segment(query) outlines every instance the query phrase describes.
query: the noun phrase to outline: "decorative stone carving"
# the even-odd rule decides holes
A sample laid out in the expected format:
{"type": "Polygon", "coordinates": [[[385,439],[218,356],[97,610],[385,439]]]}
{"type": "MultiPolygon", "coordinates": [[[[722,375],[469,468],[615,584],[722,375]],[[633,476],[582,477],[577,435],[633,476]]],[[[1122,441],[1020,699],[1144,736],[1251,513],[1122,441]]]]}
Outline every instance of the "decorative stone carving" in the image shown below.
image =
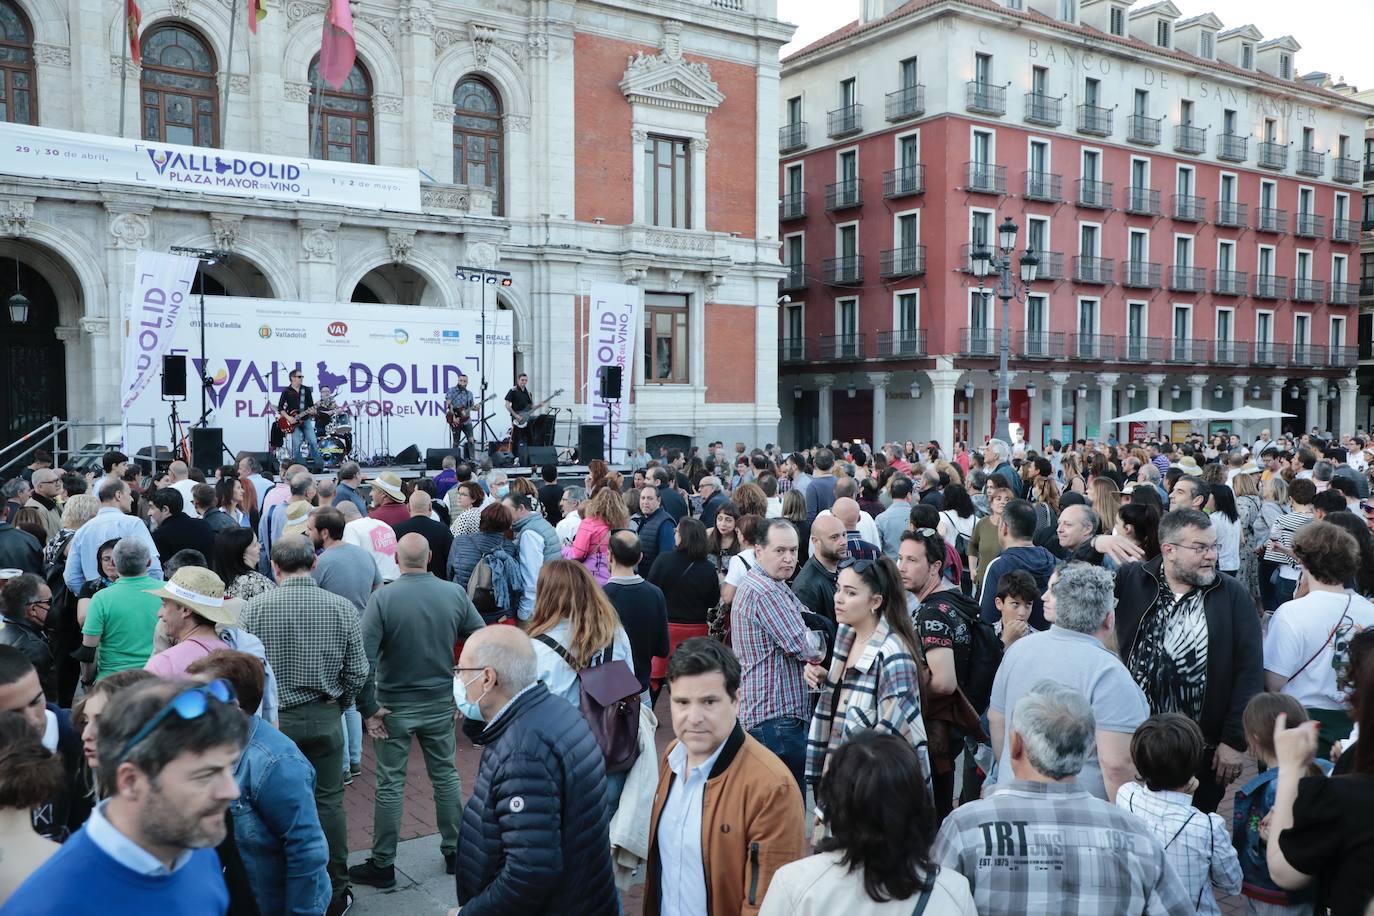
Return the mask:
{"type": "Polygon", "coordinates": [[[250,78],[246,75],[232,75],[229,81],[230,91],[235,94],[242,95],[247,95],[250,91],[250,78]]]}
{"type": "Polygon", "coordinates": [[[640,50],[631,56],[619,86],[630,103],[709,114],[723,102],[724,96],[711,78],[709,67],[705,63],[688,61],[682,56],[680,22],[669,20],[664,23],[664,35],[660,45],[660,54],[650,56],[640,50]]]}
{"type": "Polygon", "coordinates": [[[634,128],[631,132],[632,140],[636,146],[640,146],[646,142],[648,137],[648,131],[640,128],[634,128]]]}
{"type": "Polygon", "coordinates": [[[242,225],[243,217],[237,214],[216,214],[209,217],[212,235],[215,241],[216,248],[231,251],[235,249],[242,225]]]}
{"type": "Polygon", "coordinates": [[[705,283],[705,295],[706,301],[713,301],[718,294],[721,287],[726,279],[725,273],[712,272],[707,275],[705,283]]]}
{"type": "Polygon", "coordinates": [[[111,75],[116,79],[120,79],[123,74],[133,79],[138,79],[140,75],[140,67],[131,59],[126,59],[121,55],[111,55],[110,59],[111,69],[111,75]]]}
{"type": "Polygon", "coordinates": [[[34,43],[33,48],[34,57],[38,63],[48,65],[62,67],[69,67],[71,63],[70,51],[67,47],[43,43],[34,43]]]}
{"type": "Polygon", "coordinates": [[[476,66],[484,70],[488,68],[492,48],[496,41],[497,33],[494,28],[468,22],[468,38],[472,45],[476,66]]]}
{"type": "Polygon", "coordinates": [[[670,269],[667,273],[669,287],[672,292],[677,290],[684,276],[684,271],[680,269],[670,269]]]}
{"type": "Polygon", "coordinates": [[[398,31],[397,24],[393,19],[373,16],[367,16],[355,15],[355,21],[362,22],[377,30],[394,50],[397,46],[397,37],[398,31]]]}
{"type": "Polygon", "coordinates": [[[302,246],[306,262],[319,262],[328,263],[334,260],[336,245],[334,232],[321,226],[316,226],[305,231],[302,236],[302,246]]]}
{"type": "Polygon", "coordinates": [[[65,343],[72,342],[80,339],[81,329],[76,326],[59,326],[54,329],[54,335],[61,341],[65,343]]]}
{"type": "Polygon", "coordinates": [[[303,19],[313,15],[322,15],[325,10],[324,4],[313,3],[306,0],[294,0],[287,4],[286,10],[288,26],[294,26],[303,19]]]}
{"type": "Polygon", "coordinates": [[[181,18],[188,18],[190,11],[190,0],[171,0],[170,4],[170,10],[174,16],[181,18]]]}
{"type": "Polygon", "coordinates": [[[81,332],[89,336],[104,336],[109,333],[109,318],[102,316],[84,317],[80,319],[80,328],[81,332]]]}
{"type": "Polygon", "coordinates": [[[529,57],[533,59],[543,59],[548,57],[548,38],[546,34],[542,32],[537,32],[530,34],[527,40],[529,57]]]}
{"type": "Polygon", "coordinates": [[[466,189],[458,186],[437,187],[422,188],[422,208],[427,211],[439,209],[448,210],[465,211],[469,210],[469,197],[466,189]]]}
{"type": "Polygon", "coordinates": [[[450,103],[434,103],[433,108],[433,121],[441,123],[452,123],[455,115],[455,106],[450,103]]]}
{"type": "Polygon", "coordinates": [[[300,103],[309,103],[311,98],[312,91],[310,85],[304,82],[290,81],[284,82],[284,98],[288,101],[300,103]]]}
{"type": "Polygon", "coordinates": [[[709,252],[714,249],[714,241],[711,236],[699,233],[686,233],[670,232],[659,230],[649,230],[645,235],[645,241],[650,247],[677,252],[688,252],[692,253],[709,252]]]}
{"type": "Polygon", "coordinates": [[[474,240],[466,242],[466,260],[469,265],[480,268],[487,269],[495,268],[499,260],[499,250],[494,243],[482,240],[474,240]]]}
{"type": "Polygon", "coordinates": [[[398,114],[402,112],[404,107],[403,100],[400,96],[385,94],[375,94],[373,98],[373,103],[376,110],[380,112],[398,114]]]}
{"type": "Polygon", "coordinates": [[[497,47],[519,66],[523,68],[525,61],[527,50],[527,46],[523,41],[507,40],[502,40],[497,43],[497,47]]]}
{"type": "Polygon", "coordinates": [[[530,131],[531,121],[530,117],[522,115],[506,115],[503,120],[506,128],[509,132],[518,133],[527,133],[530,131]]]}
{"type": "Polygon", "coordinates": [[[432,33],[434,29],[433,11],[424,0],[412,0],[401,9],[401,34],[406,36],[413,35],[427,35],[432,33]]]}
{"type": "Polygon", "coordinates": [[[625,283],[631,285],[638,285],[646,279],[647,275],[647,268],[636,265],[627,265],[622,267],[623,278],[625,283]]]}
{"type": "Polygon", "coordinates": [[[34,206],[36,198],[5,198],[0,200],[0,234],[11,236],[21,236],[27,233],[27,225],[34,213],[34,206]]]}
{"type": "Polygon", "coordinates": [[[408,261],[415,243],[415,230],[391,228],[387,233],[387,242],[393,262],[397,264],[403,264],[408,261]]]}
{"type": "Polygon", "coordinates": [[[435,30],[434,37],[436,51],[442,52],[453,45],[461,41],[464,37],[462,32],[444,28],[439,28],[435,30]]]}
{"type": "Polygon", "coordinates": [[[705,138],[694,138],[690,140],[690,148],[693,153],[704,152],[709,148],[709,139],[705,138]]]}
{"type": "Polygon", "coordinates": [[[150,235],[150,221],[148,215],[135,212],[121,212],[111,215],[108,227],[115,249],[139,249],[150,235]]]}

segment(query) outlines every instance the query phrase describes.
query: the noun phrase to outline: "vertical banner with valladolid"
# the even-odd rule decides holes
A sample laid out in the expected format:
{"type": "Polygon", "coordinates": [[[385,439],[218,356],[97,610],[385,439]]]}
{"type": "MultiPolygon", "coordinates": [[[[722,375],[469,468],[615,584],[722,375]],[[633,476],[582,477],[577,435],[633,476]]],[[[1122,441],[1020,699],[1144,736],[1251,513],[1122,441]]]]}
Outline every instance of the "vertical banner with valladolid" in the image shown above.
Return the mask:
{"type": "Polygon", "coordinates": [[[588,333],[588,353],[586,363],[588,402],[587,407],[588,423],[602,425],[605,431],[606,455],[608,461],[615,463],[625,461],[629,426],[625,419],[633,377],[633,357],[636,345],[641,336],[641,290],[636,286],[611,283],[595,283],[591,285],[588,333]],[[604,366],[619,366],[622,370],[622,382],[619,400],[607,401],[602,398],[599,369],[604,366]]]}
{"type": "Polygon", "coordinates": [[[189,299],[199,262],[196,258],[143,250],[137,254],[131,299],[126,303],[124,324],[123,371],[121,389],[121,412],[124,419],[123,442],[128,445],[127,425],[130,408],[148,385],[160,373],[162,356],[168,352],[189,299]]]}

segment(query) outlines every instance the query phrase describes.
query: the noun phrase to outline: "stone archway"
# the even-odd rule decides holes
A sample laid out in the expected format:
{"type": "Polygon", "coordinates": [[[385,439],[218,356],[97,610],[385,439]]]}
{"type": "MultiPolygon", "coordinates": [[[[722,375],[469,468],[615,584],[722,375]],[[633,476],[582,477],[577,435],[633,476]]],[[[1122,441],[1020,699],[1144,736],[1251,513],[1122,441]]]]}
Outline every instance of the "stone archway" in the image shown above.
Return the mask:
{"type": "Polygon", "coordinates": [[[79,287],[68,266],[49,250],[22,240],[0,240],[0,377],[6,381],[0,400],[0,445],[9,444],[55,416],[67,417],[66,348],[59,336],[63,315],[80,315],[79,287]],[[17,294],[28,300],[28,319],[20,325],[12,321],[8,301],[17,294]]]}
{"type": "Polygon", "coordinates": [[[378,266],[367,273],[356,284],[350,296],[350,301],[381,304],[434,306],[440,305],[439,294],[423,274],[408,265],[392,263],[378,266]]]}

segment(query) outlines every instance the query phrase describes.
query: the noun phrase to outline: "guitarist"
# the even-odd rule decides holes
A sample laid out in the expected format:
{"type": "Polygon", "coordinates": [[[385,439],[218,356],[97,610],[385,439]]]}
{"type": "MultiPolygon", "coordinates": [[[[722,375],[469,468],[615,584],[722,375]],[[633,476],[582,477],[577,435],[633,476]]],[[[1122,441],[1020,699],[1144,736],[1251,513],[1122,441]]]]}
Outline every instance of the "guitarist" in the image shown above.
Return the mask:
{"type": "Polygon", "coordinates": [[[468,377],[463,374],[458,377],[457,385],[446,392],[445,399],[445,408],[446,418],[450,426],[453,447],[459,447],[461,437],[464,456],[470,463],[473,459],[474,452],[472,408],[474,404],[474,395],[468,388],[468,377]]]}
{"type": "Polygon", "coordinates": [[[303,385],[303,374],[298,370],[292,370],[289,376],[289,386],[281,392],[277,406],[278,414],[290,417],[293,421],[290,437],[289,450],[291,457],[305,459],[300,454],[301,446],[308,441],[310,449],[310,463],[320,464],[320,449],[317,438],[313,414],[315,405],[311,388],[303,385]]]}
{"type": "MultiPolygon", "coordinates": [[[[513,421],[521,413],[530,409],[534,402],[528,390],[528,375],[522,372],[517,378],[516,385],[506,393],[504,400],[505,405],[513,421]]],[[[526,451],[530,442],[532,428],[528,425],[521,429],[512,422],[511,441],[512,452],[522,464],[526,463],[526,451]]]]}

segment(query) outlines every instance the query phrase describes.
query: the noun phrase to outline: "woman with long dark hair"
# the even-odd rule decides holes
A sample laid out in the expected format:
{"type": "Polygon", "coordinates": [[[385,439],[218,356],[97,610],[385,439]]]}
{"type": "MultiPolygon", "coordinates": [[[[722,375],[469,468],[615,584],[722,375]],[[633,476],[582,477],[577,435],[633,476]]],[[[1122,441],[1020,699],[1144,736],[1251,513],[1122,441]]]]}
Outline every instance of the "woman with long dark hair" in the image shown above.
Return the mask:
{"type": "MultiPolygon", "coordinates": [[[[674,535],[674,549],[660,552],[645,578],[663,591],[666,600],[670,648],[668,656],[686,639],[709,634],[709,614],[721,601],[720,579],[709,557],[708,539],[705,527],[699,519],[685,517],[678,522],[674,535]]],[[[668,657],[654,658],[651,668],[651,696],[655,699],[666,676],[668,657]]]]}
{"type": "Polygon", "coordinates": [[[728,567],[730,559],[741,550],[741,540],[736,530],[738,520],[742,512],[732,502],[726,502],[718,508],[715,523],[707,532],[708,554],[718,574],[723,576],[728,567]]]}
{"type": "Polygon", "coordinates": [[[1213,530],[1217,532],[1218,555],[1217,565],[1220,571],[1236,577],[1240,570],[1240,548],[1243,537],[1239,514],[1232,489],[1224,484],[1210,486],[1206,505],[1213,530]]]}
{"type": "Polygon", "coordinates": [[[1144,552],[1143,560],[1147,562],[1161,554],[1158,532],[1158,527],[1161,515],[1154,504],[1131,502],[1121,506],[1118,514],[1116,526],[1111,533],[1128,538],[1144,552]]]}
{"type": "Polygon", "coordinates": [[[248,528],[233,527],[222,530],[215,536],[213,566],[216,573],[226,584],[225,597],[247,600],[272,589],[276,584],[257,570],[261,548],[254,531],[248,528]]]}
{"type": "Polygon", "coordinates": [[[815,842],[819,854],[782,866],[774,875],[758,916],[910,916],[913,912],[951,916],[973,916],[976,912],[967,879],[952,869],[942,869],[930,858],[930,848],[937,829],[916,751],[901,737],[866,729],[853,735],[834,753],[816,788],[816,800],[828,834],[815,842]]]}
{"type": "Polygon", "coordinates": [[[247,528],[250,523],[249,513],[245,510],[246,492],[242,483],[235,477],[226,476],[217,481],[215,485],[216,504],[237,526],[247,528]]]}

